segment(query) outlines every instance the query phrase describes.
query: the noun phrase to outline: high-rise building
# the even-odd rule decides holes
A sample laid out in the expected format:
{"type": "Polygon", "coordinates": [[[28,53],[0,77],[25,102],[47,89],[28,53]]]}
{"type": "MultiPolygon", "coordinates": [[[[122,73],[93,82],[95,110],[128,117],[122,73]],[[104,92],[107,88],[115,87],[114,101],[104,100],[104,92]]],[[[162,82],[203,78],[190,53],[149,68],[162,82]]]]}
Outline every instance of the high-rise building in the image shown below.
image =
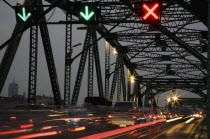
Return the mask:
{"type": "Polygon", "coordinates": [[[13,82],[9,84],[8,91],[8,97],[11,97],[19,95],[18,94],[18,85],[19,84],[15,83],[14,79],[13,82]]]}

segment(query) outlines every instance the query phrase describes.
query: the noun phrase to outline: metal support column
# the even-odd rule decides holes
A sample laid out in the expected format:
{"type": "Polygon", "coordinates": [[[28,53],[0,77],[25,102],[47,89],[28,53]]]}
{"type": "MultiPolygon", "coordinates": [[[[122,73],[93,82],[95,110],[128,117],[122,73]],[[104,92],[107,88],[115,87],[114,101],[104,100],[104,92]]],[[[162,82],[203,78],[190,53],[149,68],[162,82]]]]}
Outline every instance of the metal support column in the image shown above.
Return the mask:
{"type": "MultiPolygon", "coordinates": [[[[89,54],[88,69],[88,97],[94,96],[93,95],[93,82],[94,68],[94,58],[93,47],[92,45],[89,49],[89,54]]],[[[89,45],[93,42],[89,41],[89,45]]],[[[93,35],[92,30],[89,30],[91,31],[91,35],[92,33],[93,35]]],[[[92,34],[91,37],[93,37],[92,34]]],[[[93,39],[92,41],[94,41],[93,39]]]]}
{"type": "Polygon", "coordinates": [[[138,101],[137,105],[140,107],[144,106],[143,105],[142,102],[142,98],[141,91],[140,84],[139,84],[137,97],[138,101]]]}
{"type": "Polygon", "coordinates": [[[147,88],[144,93],[145,95],[144,102],[144,107],[149,107],[149,100],[150,90],[151,89],[147,88]],[[145,93],[145,92],[146,92],[147,93],[145,93]]]}
{"type": "Polygon", "coordinates": [[[36,93],[37,77],[37,63],[38,55],[37,57],[38,53],[38,26],[32,26],[30,29],[30,43],[29,60],[29,73],[28,90],[28,103],[31,104],[35,104],[36,102],[36,93]]]}
{"type": "Polygon", "coordinates": [[[96,30],[92,30],[93,44],[94,42],[93,46],[94,52],[95,63],[96,71],[98,86],[99,96],[102,97],[104,96],[103,85],[101,70],[100,57],[99,55],[98,44],[96,30]]]}
{"type": "Polygon", "coordinates": [[[134,85],[133,94],[135,95],[133,95],[135,98],[137,105],[138,103],[138,101],[140,93],[140,87],[139,80],[136,80],[134,85]]]}
{"type": "Polygon", "coordinates": [[[121,77],[122,85],[123,99],[125,102],[126,98],[126,83],[125,78],[124,65],[123,61],[122,60],[121,71],[121,77]]]}
{"type": "Polygon", "coordinates": [[[74,89],[72,96],[71,105],[76,105],[77,103],[77,102],[79,95],[81,85],[82,79],[84,72],[86,62],[88,51],[87,47],[88,49],[90,42],[89,44],[91,33],[89,29],[88,28],[86,35],[84,44],[83,49],[83,53],[82,53],[80,61],[78,70],[76,79],[74,89]]]}
{"type": "MultiPolygon", "coordinates": [[[[21,39],[22,37],[22,32],[20,35],[15,38],[11,41],[9,43],[2,59],[0,66],[0,93],[1,93],[5,82],[11,67],[13,61],[17,50],[21,39]]],[[[21,24],[17,23],[13,32],[14,35],[22,26],[21,24]]]]}
{"type": "MultiPolygon", "coordinates": [[[[209,139],[210,135],[210,117],[209,119],[210,115],[210,45],[209,45],[210,43],[208,43],[208,52],[207,59],[208,57],[207,76],[207,118],[208,116],[207,121],[208,137],[209,139]]],[[[210,8],[208,8],[208,28],[210,25],[210,8]]],[[[208,30],[208,42],[210,42],[210,30],[208,30]]],[[[210,7],[210,0],[208,0],[208,7],[210,7]]]]}
{"type": "Polygon", "coordinates": [[[110,70],[110,45],[106,40],[106,44],[105,57],[105,97],[108,98],[109,96],[109,84],[110,70]]]}
{"type": "MultiPolygon", "coordinates": [[[[64,107],[66,107],[70,106],[71,90],[71,59],[73,50],[72,47],[72,24],[66,24],[66,36],[65,53],[65,68],[64,85],[64,107]]],[[[70,13],[66,12],[66,19],[67,23],[68,21],[72,21],[72,15],[70,13]]]]}
{"type": "Polygon", "coordinates": [[[111,90],[110,94],[110,98],[112,101],[114,96],[116,85],[116,84],[118,76],[119,60],[119,55],[118,53],[116,60],[115,68],[112,82],[111,90]]]}
{"type": "MultiPolygon", "coordinates": [[[[41,24],[39,25],[42,39],[44,50],[46,58],[48,69],[49,74],[52,88],[53,93],[54,97],[54,101],[55,105],[57,105],[61,106],[61,97],[59,85],[56,69],[54,59],[51,45],[50,38],[47,25],[45,24],[41,24]]],[[[43,14],[44,10],[42,6],[42,1],[39,1],[40,10],[43,14]]],[[[45,23],[47,22],[45,17],[44,17],[39,21],[45,23]]]]}
{"type": "Polygon", "coordinates": [[[119,66],[118,71],[116,71],[118,74],[117,89],[117,101],[120,101],[121,99],[121,75],[122,69],[121,71],[122,65],[122,59],[120,53],[118,54],[119,56],[119,66]]]}
{"type": "Polygon", "coordinates": [[[130,101],[131,91],[131,82],[130,77],[131,79],[131,74],[128,68],[127,82],[127,95],[126,100],[129,101],[130,101]]]}

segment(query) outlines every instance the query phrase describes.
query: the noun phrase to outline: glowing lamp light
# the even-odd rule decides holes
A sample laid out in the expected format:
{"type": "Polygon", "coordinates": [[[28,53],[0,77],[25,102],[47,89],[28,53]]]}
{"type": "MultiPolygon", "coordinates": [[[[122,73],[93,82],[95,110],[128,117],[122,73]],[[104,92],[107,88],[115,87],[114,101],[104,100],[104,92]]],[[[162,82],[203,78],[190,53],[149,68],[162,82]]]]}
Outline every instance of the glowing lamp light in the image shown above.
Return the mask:
{"type": "Polygon", "coordinates": [[[177,96],[174,96],[173,99],[176,100],[178,99],[177,96]]]}
{"type": "Polygon", "coordinates": [[[131,83],[134,83],[135,82],[135,78],[136,77],[132,76],[130,78],[131,83]]]}
{"type": "Polygon", "coordinates": [[[115,47],[113,50],[114,55],[115,54],[116,55],[118,53],[115,47]]]}
{"type": "Polygon", "coordinates": [[[166,100],[169,102],[172,100],[169,98],[166,100]]]}

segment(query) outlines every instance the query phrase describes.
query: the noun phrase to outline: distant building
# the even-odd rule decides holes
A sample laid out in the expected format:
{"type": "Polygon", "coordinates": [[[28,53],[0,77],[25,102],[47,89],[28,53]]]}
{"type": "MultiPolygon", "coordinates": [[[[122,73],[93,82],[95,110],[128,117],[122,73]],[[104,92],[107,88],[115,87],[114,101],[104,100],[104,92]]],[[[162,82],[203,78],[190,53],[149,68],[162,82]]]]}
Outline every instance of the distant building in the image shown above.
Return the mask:
{"type": "Polygon", "coordinates": [[[18,95],[18,85],[19,84],[15,83],[14,79],[13,82],[9,84],[8,91],[8,97],[13,97],[18,95]]]}

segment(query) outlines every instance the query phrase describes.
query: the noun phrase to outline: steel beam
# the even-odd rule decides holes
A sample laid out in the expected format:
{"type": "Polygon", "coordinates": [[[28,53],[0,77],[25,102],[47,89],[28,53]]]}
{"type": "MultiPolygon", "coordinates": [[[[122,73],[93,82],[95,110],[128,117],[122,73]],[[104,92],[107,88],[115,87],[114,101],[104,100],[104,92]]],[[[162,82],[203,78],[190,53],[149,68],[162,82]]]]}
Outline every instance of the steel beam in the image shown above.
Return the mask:
{"type": "MultiPolygon", "coordinates": [[[[61,106],[61,97],[59,85],[56,69],[54,61],[54,59],[51,45],[50,38],[47,25],[43,24],[41,24],[39,25],[42,39],[44,50],[46,58],[48,69],[50,79],[53,93],[54,97],[54,101],[55,105],[61,106]]],[[[39,9],[41,13],[44,13],[44,10],[42,6],[42,1],[39,1],[39,5],[40,7],[39,9]]],[[[44,16],[41,20],[42,22],[46,22],[46,18],[44,16]]]]}
{"type": "Polygon", "coordinates": [[[122,86],[123,100],[126,101],[126,82],[125,78],[124,65],[123,61],[122,59],[122,62],[121,71],[122,69],[121,74],[122,86]]]}
{"type": "MultiPolygon", "coordinates": [[[[178,44],[179,44],[179,46],[183,48],[194,56],[198,59],[200,60],[204,67],[205,68],[207,68],[207,58],[203,56],[203,55],[199,53],[191,47],[186,43],[176,36],[166,28],[159,24],[153,24],[151,25],[155,27],[159,30],[165,35],[178,44]]],[[[139,15],[140,17],[141,13],[135,9],[132,5],[128,3],[124,0],[121,0],[124,4],[128,6],[128,8],[129,8],[138,15],[139,15]]]]}
{"type": "Polygon", "coordinates": [[[127,89],[126,100],[129,101],[130,101],[131,97],[131,73],[129,69],[128,68],[127,79],[127,89]]]}
{"type": "MultiPolygon", "coordinates": [[[[73,51],[72,44],[72,24],[66,24],[66,36],[65,53],[65,65],[64,86],[64,107],[66,107],[70,106],[71,94],[71,60],[73,51]]],[[[72,21],[72,15],[68,12],[66,12],[66,21],[72,21]]]]}
{"type": "Polygon", "coordinates": [[[38,26],[32,26],[30,29],[30,43],[29,60],[29,72],[28,89],[28,103],[31,104],[35,104],[36,102],[36,93],[37,77],[37,67],[38,51],[38,26]]]}
{"type": "MultiPolygon", "coordinates": [[[[11,67],[13,61],[19,45],[20,41],[22,37],[22,33],[20,33],[19,36],[18,36],[14,38],[10,41],[6,50],[2,59],[0,67],[0,93],[1,93],[5,83],[7,77],[11,67]]],[[[22,25],[17,23],[13,32],[14,35],[19,29],[20,27],[21,29],[22,25]]]]}
{"type": "MultiPolygon", "coordinates": [[[[210,117],[209,119],[210,115],[210,42],[209,44],[210,40],[210,31],[208,28],[208,51],[207,55],[208,61],[207,76],[207,116],[205,117],[208,117],[207,120],[208,137],[209,139],[210,135],[210,117]]],[[[210,27],[210,13],[209,15],[210,11],[210,0],[208,0],[208,27],[210,27]]]]}
{"type": "MultiPolygon", "coordinates": [[[[92,97],[93,95],[93,82],[94,68],[94,52],[93,48],[94,49],[92,45],[89,49],[89,54],[88,69],[88,87],[87,85],[88,89],[88,97],[92,97]]],[[[92,38],[93,36],[93,30],[90,30],[91,34],[90,32],[91,36],[90,36],[92,39],[92,40],[91,42],[90,40],[88,45],[94,41],[93,38],[92,38]]]]}
{"type": "Polygon", "coordinates": [[[119,54],[118,54],[116,59],[115,66],[115,70],[113,71],[115,71],[113,76],[111,90],[110,95],[110,99],[113,100],[114,95],[117,81],[118,75],[119,61],[119,54]]]}
{"type": "MultiPolygon", "coordinates": [[[[208,10],[207,2],[204,0],[199,1],[199,5],[200,4],[203,6],[201,7],[197,7],[197,9],[192,8],[192,5],[189,4],[183,0],[176,0],[178,4],[188,11],[192,13],[194,15],[200,20],[203,21],[201,22],[207,26],[207,19],[208,13],[207,8],[208,10]],[[199,10],[204,10],[206,11],[202,13],[205,15],[203,15],[199,12],[197,11],[199,10]]],[[[192,4],[192,0],[190,1],[192,4]]]]}
{"type": "Polygon", "coordinates": [[[84,44],[83,49],[83,53],[82,53],[80,61],[78,70],[76,79],[73,93],[71,103],[71,105],[76,105],[77,103],[77,102],[79,95],[81,85],[82,81],[82,79],[84,72],[86,61],[88,53],[88,49],[87,49],[89,45],[91,34],[90,28],[89,30],[88,28],[86,35],[84,44]]]}
{"type": "Polygon", "coordinates": [[[102,97],[104,96],[103,84],[102,79],[101,69],[100,58],[99,54],[98,45],[96,30],[93,30],[93,42],[91,43],[94,43],[93,46],[94,55],[95,59],[96,75],[97,75],[98,86],[99,96],[102,97]]]}
{"type": "Polygon", "coordinates": [[[106,44],[105,57],[105,97],[108,98],[109,96],[109,84],[110,70],[110,45],[106,40],[106,44]]]}
{"type": "Polygon", "coordinates": [[[120,53],[118,54],[119,56],[119,67],[117,73],[118,71],[117,75],[118,74],[117,89],[117,101],[120,101],[121,99],[121,90],[122,82],[120,81],[122,81],[121,77],[122,71],[122,59],[120,55],[120,53]]]}

